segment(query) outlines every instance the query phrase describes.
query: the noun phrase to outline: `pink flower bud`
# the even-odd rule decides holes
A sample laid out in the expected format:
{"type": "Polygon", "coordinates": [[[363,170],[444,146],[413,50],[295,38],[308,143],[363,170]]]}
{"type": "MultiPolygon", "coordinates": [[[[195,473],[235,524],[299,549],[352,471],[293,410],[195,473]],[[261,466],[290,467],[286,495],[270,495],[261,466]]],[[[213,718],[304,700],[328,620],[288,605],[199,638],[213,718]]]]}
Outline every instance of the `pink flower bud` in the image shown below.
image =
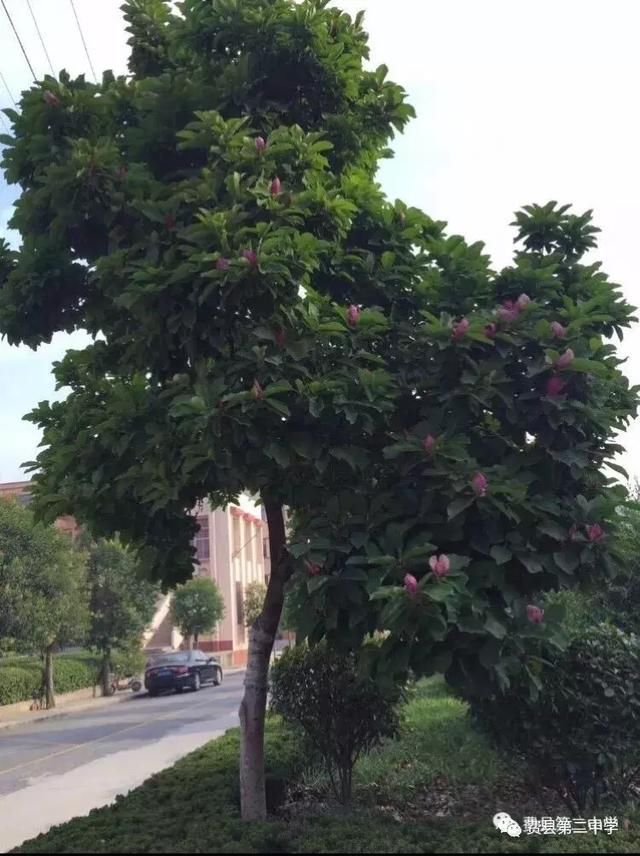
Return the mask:
{"type": "Polygon", "coordinates": [[[550,325],[553,335],[559,338],[563,338],[567,335],[567,330],[562,324],[557,321],[553,321],[550,325]]]}
{"type": "Polygon", "coordinates": [[[216,264],[216,269],[222,271],[229,270],[230,266],[230,261],[226,258],[221,256],[217,259],[216,264]]]}
{"type": "Polygon", "coordinates": [[[260,384],[256,378],[253,385],[251,391],[254,399],[258,400],[262,400],[264,397],[264,393],[262,388],[260,384]]]}
{"type": "Polygon", "coordinates": [[[566,368],[571,364],[575,357],[574,352],[569,348],[557,359],[555,365],[557,369],[562,370],[566,368]]]}
{"type": "Polygon", "coordinates": [[[497,325],[494,323],[488,323],[484,328],[484,333],[486,337],[490,338],[494,338],[497,332],[497,325]]]}
{"type": "Polygon", "coordinates": [[[552,376],[547,382],[546,387],[546,395],[550,397],[556,397],[562,395],[566,385],[560,377],[556,376],[552,376]]]}
{"type": "Polygon", "coordinates": [[[587,526],[587,534],[589,541],[593,542],[597,542],[601,541],[604,537],[605,533],[602,527],[597,523],[587,526]]]}
{"type": "Polygon", "coordinates": [[[531,302],[531,298],[525,293],[522,293],[518,298],[516,302],[517,307],[521,310],[525,309],[527,305],[531,302]]]}
{"type": "Polygon", "coordinates": [[[309,576],[316,576],[320,574],[322,570],[321,566],[318,564],[313,562],[307,561],[306,563],[307,571],[309,576]]]}
{"type": "Polygon", "coordinates": [[[500,320],[507,322],[512,322],[516,320],[520,313],[520,308],[518,304],[511,300],[505,300],[500,308],[498,308],[497,313],[500,320]]]}
{"type": "Polygon", "coordinates": [[[359,308],[355,305],[350,305],[347,310],[346,317],[348,325],[354,329],[357,325],[359,320],[360,312],[359,308]]]}
{"type": "Polygon", "coordinates": [[[475,494],[480,497],[482,497],[486,495],[488,487],[488,481],[486,477],[483,473],[476,473],[471,480],[471,484],[475,494]]]}
{"type": "Polygon", "coordinates": [[[470,322],[465,317],[453,325],[452,332],[452,337],[457,340],[461,338],[465,335],[468,330],[470,326],[470,322]]]}
{"type": "Polygon", "coordinates": [[[59,97],[52,92],[48,90],[43,93],[43,99],[48,106],[58,107],[61,103],[59,97]]]}
{"type": "Polygon", "coordinates": [[[432,453],[435,447],[436,443],[436,439],[433,435],[429,434],[424,438],[423,443],[423,448],[428,454],[432,453]]]}
{"type": "Polygon", "coordinates": [[[442,554],[439,556],[432,556],[429,560],[429,565],[432,571],[437,578],[441,578],[447,575],[450,570],[450,561],[447,555],[442,554]]]}
{"type": "Polygon", "coordinates": [[[541,624],[544,619],[544,610],[537,606],[529,604],[526,608],[527,617],[530,622],[534,624],[541,624]]]}
{"type": "Polygon", "coordinates": [[[284,329],[278,328],[275,333],[274,336],[276,343],[279,347],[283,347],[286,342],[286,333],[284,329]]]}
{"type": "Polygon", "coordinates": [[[164,225],[167,230],[172,230],[175,226],[175,219],[172,214],[166,214],[164,220],[164,225]]]}
{"type": "Polygon", "coordinates": [[[262,136],[255,137],[255,145],[256,149],[259,154],[263,153],[267,149],[267,144],[265,140],[262,136]]]}
{"type": "Polygon", "coordinates": [[[258,259],[257,255],[255,251],[251,249],[245,249],[242,254],[242,257],[253,267],[257,266],[258,259]]]}
{"type": "Polygon", "coordinates": [[[279,178],[275,177],[272,181],[270,187],[270,191],[272,196],[278,196],[281,192],[281,182],[279,178]]]}
{"type": "Polygon", "coordinates": [[[404,578],[404,585],[405,591],[411,595],[416,595],[418,588],[418,584],[416,578],[412,575],[407,573],[404,578]]]}

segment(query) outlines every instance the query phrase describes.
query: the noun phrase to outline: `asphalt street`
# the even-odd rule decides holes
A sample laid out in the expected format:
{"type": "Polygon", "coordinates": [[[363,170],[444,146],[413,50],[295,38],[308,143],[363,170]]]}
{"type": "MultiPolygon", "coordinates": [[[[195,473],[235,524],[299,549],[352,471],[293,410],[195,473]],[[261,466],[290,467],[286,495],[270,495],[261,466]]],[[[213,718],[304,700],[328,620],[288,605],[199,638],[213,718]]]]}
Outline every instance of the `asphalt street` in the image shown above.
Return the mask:
{"type": "Polygon", "coordinates": [[[150,776],[237,724],[237,712],[242,692],[243,673],[227,675],[221,687],[203,687],[200,692],[161,696],[153,699],[145,695],[132,696],[122,703],[84,713],[80,712],[0,731],[0,852],[5,852],[57,824],[111,802],[117,795],[126,793],[150,776]]]}

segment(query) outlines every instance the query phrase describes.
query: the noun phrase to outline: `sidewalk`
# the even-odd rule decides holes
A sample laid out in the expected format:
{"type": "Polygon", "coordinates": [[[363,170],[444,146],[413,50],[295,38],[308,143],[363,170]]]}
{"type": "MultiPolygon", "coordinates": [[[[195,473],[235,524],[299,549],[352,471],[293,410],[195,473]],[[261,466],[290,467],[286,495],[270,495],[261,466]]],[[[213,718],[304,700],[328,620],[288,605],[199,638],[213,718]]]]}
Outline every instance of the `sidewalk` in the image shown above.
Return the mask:
{"type": "MultiPolygon", "coordinates": [[[[140,693],[134,693],[129,690],[120,692],[112,696],[94,696],[94,687],[75,692],[61,695],[56,698],[57,707],[52,710],[29,711],[19,709],[29,704],[25,702],[14,705],[0,706],[0,731],[17,726],[70,715],[81,712],[104,708],[117,704],[132,701],[141,694],[145,694],[144,690],[140,693]]],[[[243,666],[223,670],[225,677],[246,671],[243,666]]]]}

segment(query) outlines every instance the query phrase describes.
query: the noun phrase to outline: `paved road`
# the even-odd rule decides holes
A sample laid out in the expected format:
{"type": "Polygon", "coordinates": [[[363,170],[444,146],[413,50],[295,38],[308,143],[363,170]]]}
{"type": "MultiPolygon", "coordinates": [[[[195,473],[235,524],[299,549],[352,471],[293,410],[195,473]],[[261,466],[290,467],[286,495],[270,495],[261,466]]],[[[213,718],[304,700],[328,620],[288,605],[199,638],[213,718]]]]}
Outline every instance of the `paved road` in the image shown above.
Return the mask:
{"type": "Polygon", "coordinates": [[[144,695],[94,711],[73,714],[0,731],[0,852],[5,852],[57,824],[111,802],[117,794],[125,793],[153,774],[237,724],[237,711],[241,697],[243,673],[227,675],[221,688],[205,687],[197,694],[168,695],[152,699],[144,695]]]}

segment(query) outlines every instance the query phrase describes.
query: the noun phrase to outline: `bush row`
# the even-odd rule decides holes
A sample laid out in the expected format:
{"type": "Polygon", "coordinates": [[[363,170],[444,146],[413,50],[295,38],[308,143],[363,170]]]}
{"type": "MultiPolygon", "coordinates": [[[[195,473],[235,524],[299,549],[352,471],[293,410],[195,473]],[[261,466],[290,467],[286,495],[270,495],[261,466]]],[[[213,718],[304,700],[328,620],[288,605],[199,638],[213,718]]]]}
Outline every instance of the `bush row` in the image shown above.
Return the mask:
{"type": "MultiPolygon", "coordinates": [[[[36,699],[40,696],[42,681],[42,661],[38,658],[24,658],[13,657],[0,659],[0,706],[36,699]]],[[[88,654],[61,654],[54,658],[54,687],[56,695],[88,688],[98,684],[100,668],[100,660],[96,655],[88,654]]],[[[113,669],[115,677],[138,673],[143,669],[145,660],[144,654],[137,652],[117,652],[113,658],[113,669]]]]}

